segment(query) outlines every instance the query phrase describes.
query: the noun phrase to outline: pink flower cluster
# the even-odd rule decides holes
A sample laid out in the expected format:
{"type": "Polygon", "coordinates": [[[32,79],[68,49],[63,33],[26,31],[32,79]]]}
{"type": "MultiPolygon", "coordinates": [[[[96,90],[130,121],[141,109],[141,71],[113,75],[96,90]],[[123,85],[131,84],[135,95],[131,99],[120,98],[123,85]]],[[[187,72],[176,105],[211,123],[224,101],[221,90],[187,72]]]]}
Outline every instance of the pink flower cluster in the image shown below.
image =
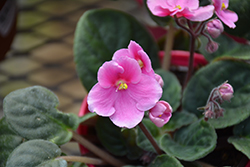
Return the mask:
{"type": "Polygon", "coordinates": [[[133,41],[131,41],[127,49],[121,49],[115,52],[111,61],[106,62],[99,68],[98,75],[98,82],[90,91],[88,95],[87,101],[89,108],[90,112],[96,112],[99,116],[109,117],[114,124],[120,127],[130,128],[134,127],[141,122],[144,116],[144,112],[154,107],[162,96],[162,89],[160,84],[163,84],[161,79],[157,78],[156,81],[154,70],[152,69],[151,62],[147,54],[143,50],[140,45],[133,41]]]}
{"type": "Polygon", "coordinates": [[[178,17],[176,18],[184,17],[189,20],[194,21],[200,21],[198,22],[204,21],[212,17],[213,13],[215,12],[218,17],[228,26],[231,28],[235,28],[236,27],[234,23],[238,20],[238,18],[237,14],[229,10],[227,10],[229,4],[229,0],[212,0],[212,5],[208,5],[203,7],[199,7],[199,0],[147,0],[147,3],[148,7],[153,14],[157,16],[163,17],[167,16],[178,17]]]}

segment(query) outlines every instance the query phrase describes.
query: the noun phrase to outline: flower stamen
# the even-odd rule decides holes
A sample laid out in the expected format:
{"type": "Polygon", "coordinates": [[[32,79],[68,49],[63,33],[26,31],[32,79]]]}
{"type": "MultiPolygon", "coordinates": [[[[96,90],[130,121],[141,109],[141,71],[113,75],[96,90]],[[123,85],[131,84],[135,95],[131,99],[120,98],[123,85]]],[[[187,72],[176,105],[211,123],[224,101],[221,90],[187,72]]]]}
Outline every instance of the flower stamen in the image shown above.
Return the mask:
{"type": "Polygon", "coordinates": [[[141,68],[145,65],[143,63],[139,58],[138,63],[141,68]]]}
{"type": "Polygon", "coordinates": [[[222,5],[221,10],[227,9],[226,8],[226,7],[225,3],[222,3],[222,5]]]}
{"type": "Polygon", "coordinates": [[[175,7],[178,8],[180,10],[182,8],[180,7],[182,6],[178,5],[175,7]]]}

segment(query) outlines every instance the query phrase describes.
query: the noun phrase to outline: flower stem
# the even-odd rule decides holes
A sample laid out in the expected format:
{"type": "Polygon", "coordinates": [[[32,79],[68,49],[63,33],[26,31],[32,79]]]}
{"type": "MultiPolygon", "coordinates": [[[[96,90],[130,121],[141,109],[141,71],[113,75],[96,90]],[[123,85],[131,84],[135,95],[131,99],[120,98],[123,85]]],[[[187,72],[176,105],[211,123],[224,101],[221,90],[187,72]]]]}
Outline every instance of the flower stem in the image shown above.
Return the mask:
{"type": "Polygon", "coordinates": [[[159,155],[163,154],[162,150],[161,150],[156,142],[149,131],[147,129],[143,123],[141,122],[140,121],[139,126],[140,128],[148,139],[158,154],[159,155]]]}
{"type": "Polygon", "coordinates": [[[81,144],[86,148],[101,158],[108,163],[116,167],[120,167],[125,165],[126,164],[121,161],[115,158],[106,152],[96,146],[87,140],[83,137],[76,133],[77,132],[72,131],[73,133],[73,139],[74,139],[81,144]]]}
{"type": "Polygon", "coordinates": [[[189,62],[187,75],[185,80],[183,89],[185,88],[192,75],[193,71],[194,54],[195,48],[195,39],[196,39],[194,35],[190,34],[190,48],[189,52],[190,50],[189,62]]]}
{"type": "Polygon", "coordinates": [[[168,31],[167,31],[165,44],[164,51],[164,55],[162,65],[162,69],[167,70],[169,70],[171,61],[171,51],[173,47],[174,39],[175,27],[174,27],[172,22],[170,22],[168,31]]]}
{"type": "Polygon", "coordinates": [[[63,159],[67,161],[68,162],[79,162],[87,164],[98,165],[106,165],[108,164],[104,161],[100,159],[87,157],[77,156],[61,156],[56,158],[57,159],[63,159]]]}

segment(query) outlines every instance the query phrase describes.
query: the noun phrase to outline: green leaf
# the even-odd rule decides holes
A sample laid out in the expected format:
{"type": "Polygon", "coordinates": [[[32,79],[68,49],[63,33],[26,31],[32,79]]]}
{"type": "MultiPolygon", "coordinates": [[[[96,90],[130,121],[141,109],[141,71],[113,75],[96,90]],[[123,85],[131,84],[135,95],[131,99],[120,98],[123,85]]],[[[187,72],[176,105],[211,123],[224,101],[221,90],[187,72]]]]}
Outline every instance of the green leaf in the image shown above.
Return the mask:
{"type": "Polygon", "coordinates": [[[184,126],[186,126],[198,120],[198,119],[194,114],[184,111],[180,111],[182,112],[175,112],[173,113],[171,118],[168,123],[163,126],[163,129],[167,131],[175,131],[175,130],[180,128],[184,126]]]}
{"type": "Polygon", "coordinates": [[[0,121],[0,167],[4,167],[6,164],[7,159],[12,151],[19,145],[22,143],[23,138],[17,135],[9,128],[5,118],[3,117],[0,121]]]}
{"type": "Polygon", "coordinates": [[[219,61],[208,65],[200,70],[192,77],[187,86],[184,92],[183,101],[183,109],[187,111],[195,114],[199,117],[203,116],[202,112],[197,110],[198,106],[199,107],[205,106],[211,90],[226,81],[233,86],[234,90],[234,96],[231,100],[231,103],[225,101],[222,106],[225,109],[224,116],[217,119],[213,119],[208,121],[216,128],[222,128],[236,124],[247,118],[250,114],[249,103],[249,87],[244,87],[250,83],[250,65],[246,63],[235,61],[219,61]]]}
{"type": "Polygon", "coordinates": [[[7,122],[16,133],[25,138],[30,140],[33,139],[43,139],[51,141],[59,145],[63,144],[67,142],[71,139],[72,135],[71,129],[76,129],[78,125],[78,117],[73,114],[65,114],[61,112],[56,108],[59,104],[57,96],[46,88],[39,86],[30,87],[14,91],[7,95],[4,99],[3,105],[3,109],[7,122]]]}
{"type": "Polygon", "coordinates": [[[163,155],[157,156],[156,159],[147,167],[183,167],[183,166],[176,158],[169,156],[165,154],[163,155]]]}
{"type": "Polygon", "coordinates": [[[89,91],[92,87],[97,81],[97,72],[100,66],[106,61],[110,61],[115,51],[119,50],[117,49],[127,48],[130,40],[134,41],[141,45],[141,46],[151,59],[153,68],[157,68],[160,67],[158,55],[158,47],[153,38],[146,28],[139,22],[131,16],[125,13],[119,11],[108,9],[96,9],[85,12],[78,22],[77,27],[75,32],[74,49],[74,55],[76,66],[77,73],[81,80],[85,88],[89,91]]]}
{"type": "Polygon", "coordinates": [[[169,155],[176,157],[179,159],[187,161],[193,161],[197,159],[199,159],[205,156],[209,153],[212,152],[216,145],[217,136],[215,131],[212,126],[203,120],[199,120],[186,127],[184,127],[175,132],[173,138],[168,134],[166,134],[161,138],[160,145],[162,149],[163,150],[169,155]]]}
{"type": "Polygon", "coordinates": [[[33,167],[37,166],[41,167],[44,166],[48,167],[50,166],[57,167],[67,167],[67,163],[64,159],[59,159],[55,160],[55,158],[61,155],[61,151],[56,144],[53,143],[45,140],[31,140],[24,143],[19,146],[12,152],[7,161],[6,166],[7,167],[14,167],[18,166],[33,167]]]}
{"type": "Polygon", "coordinates": [[[226,58],[241,59],[246,60],[250,59],[250,46],[248,45],[244,45],[237,42],[225,35],[222,35],[217,38],[213,40],[219,43],[219,47],[217,51],[213,53],[208,53],[206,50],[207,40],[206,38],[202,36],[200,39],[201,39],[201,44],[200,51],[205,57],[208,61],[211,61],[215,59],[216,58],[224,59],[226,58]]]}
{"type": "Polygon", "coordinates": [[[237,150],[241,151],[243,153],[250,159],[250,116],[249,118],[245,120],[239,124],[238,124],[234,127],[233,132],[234,136],[230,137],[228,140],[228,142],[233,144],[237,150]]]}
{"type": "Polygon", "coordinates": [[[155,70],[155,73],[159,74],[162,78],[164,82],[162,98],[160,99],[167,101],[171,106],[174,112],[175,111],[176,111],[180,104],[181,96],[181,89],[182,89],[178,79],[177,78],[174,74],[168,71],[163,70],[161,69],[157,69],[159,70],[155,70]]]}
{"type": "Polygon", "coordinates": [[[233,144],[235,148],[243,153],[250,159],[250,138],[248,137],[230,137],[228,140],[228,142],[233,144]]]}
{"type": "Polygon", "coordinates": [[[250,29],[249,30],[250,22],[250,1],[248,0],[230,0],[230,1],[228,9],[233,11],[237,13],[238,17],[238,21],[234,24],[236,24],[236,28],[234,29],[232,29],[228,27],[225,25],[224,27],[226,32],[227,32],[234,35],[241,37],[246,38],[249,40],[250,40],[250,35],[249,37],[250,29]]]}
{"type": "Polygon", "coordinates": [[[111,122],[109,118],[100,117],[99,116],[96,125],[96,127],[97,135],[104,147],[110,152],[115,155],[119,156],[123,156],[127,155],[127,157],[131,159],[135,159],[139,157],[142,153],[140,148],[136,145],[135,139],[135,135],[132,129],[130,130],[126,130],[125,129],[123,133],[120,128],[116,126],[111,122]]]}
{"type": "MultiPolygon", "coordinates": [[[[139,127],[137,126],[138,133],[136,141],[138,146],[144,150],[152,152],[156,152],[156,151],[148,139],[139,127]]],[[[157,144],[158,142],[159,144],[159,138],[161,137],[160,134],[160,129],[150,120],[146,118],[145,117],[142,121],[142,122],[154,138],[157,144]]]]}

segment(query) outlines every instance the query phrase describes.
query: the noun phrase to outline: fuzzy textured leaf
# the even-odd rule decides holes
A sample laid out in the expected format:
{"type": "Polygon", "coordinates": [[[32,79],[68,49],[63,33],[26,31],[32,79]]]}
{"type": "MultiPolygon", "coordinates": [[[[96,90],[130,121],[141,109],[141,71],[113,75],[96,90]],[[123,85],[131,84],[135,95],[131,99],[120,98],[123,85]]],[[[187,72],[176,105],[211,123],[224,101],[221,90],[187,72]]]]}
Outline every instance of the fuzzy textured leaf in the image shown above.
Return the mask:
{"type": "Polygon", "coordinates": [[[241,151],[242,152],[250,159],[250,116],[249,118],[245,120],[239,124],[238,124],[234,127],[233,132],[234,136],[230,137],[228,140],[228,142],[233,144],[237,150],[241,151]]]}
{"type": "Polygon", "coordinates": [[[157,156],[156,159],[147,167],[183,167],[183,166],[176,158],[169,156],[165,154],[163,155],[157,156]]]}
{"type": "Polygon", "coordinates": [[[118,11],[110,9],[96,9],[85,12],[78,22],[75,33],[74,48],[74,56],[76,65],[76,69],[81,81],[85,88],[89,91],[92,87],[97,81],[97,72],[100,66],[106,61],[110,61],[113,55],[116,50],[128,47],[130,40],[134,40],[136,42],[141,45],[145,52],[149,55],[152,62],[153,69],[160,67],[158,55],[158,47],[151,35],[144,26],[131,16],[125,13],[118,11]]]}
{"type": "Polygon", "coordinates": [[[7,159],[12,151],[19,145],[22,143],[23,138],[14,133],[9,127],[4,117],[0,120],[0,167],[5,167],[7,160],[7,159]]]}
{"type": "Polygon", "coordinates": [[[10,126],[16,133],[25,138],[30,140],[33,139],[42,139],[49,140],[59,145],[63,144],[67,142],[71,139],[72,135],[71,129],[76,129],[78,125],[78,117],[73,114],[65,114],[61,112],[56,108],[59,103],[57,96],[46,88],[39,86],[30,87],[14,91],[7,95],[4,99],[3,106],[3,110],[7,121],[10,126]]]}
{"type": "Polygon", "coordinates": [[[59,147],[55,144],[51,142],[44,140],[31,140],[24,143],[19,146],[12,152],[7,161],[6,166],[7,167],[15,167],[19,166],[32,167],[36,167],[34,166],[40,167],[44,166],[49,167],[67,167],[67,163],[65,160],[61,159],[55,160],[55,158],[61,155],[61,151],[59,147]]]}
{"type": "Polygon", "coordinates": [[[163,150],[169,155],[176,157],[179,159],[187,161],[193,161],[197,159],[199,159],[205,156],[209,153],[212,152],[216,145],[217,136],[215,131],[212,126],[203,120],[199,120],[186,127],[184,127],[180,129],[175,132],[173,138],[168,134],[166,134],[161,138],[160,145],[162,149],[163,150]]]}
{"type": "Polygon", "coordinates": [[[184,126],[186,126],[198,120],[198,118],[193,114],[188,112],[182,111],[180,112],[175,112],[173,113],[171,118],[168,123],[163,126],[163,129],[167,131],[175,131],[175,130],[180,128],[184,126]]]}
{"type": "Polygon", "coordinates": [[[216,128],[222,128],[226,127],[231,126],[240,122],[247,118],[250,114],[249,99],[249,95],[250,91],[247,85],[250,84],[250,65],[246,63],[235,61],[218,61],[210,64],[200,70],[192,77],[187,86],[184,92],[183,101],[183,109],[187,111],[195,114],[199,117],[203,117],[202,112],[197,110],[198,106],[199,107],[205,106],[211,90],[216,87],[228,80],[228,83],[232,85],[234,89],[234,96],[231,100],[231,103],[225,101],[222,106],[225,109],[224,116],[217,119],[210,119],[209,122],[216,128]]]}
{"type": "Polygon", "coordinates": [[[156,72],[155,73],[159,74],[162,78],[164,82],[163,91],[162,97],[161,100],[164,100],[168,102],[171,106],[174,112],[175,111],[176,111],[180,104],[181,96],[181,89],[182,89],[178,79],[177,78],[174,74],[168,71],[159,69],[154,71],[156,72]]]}

